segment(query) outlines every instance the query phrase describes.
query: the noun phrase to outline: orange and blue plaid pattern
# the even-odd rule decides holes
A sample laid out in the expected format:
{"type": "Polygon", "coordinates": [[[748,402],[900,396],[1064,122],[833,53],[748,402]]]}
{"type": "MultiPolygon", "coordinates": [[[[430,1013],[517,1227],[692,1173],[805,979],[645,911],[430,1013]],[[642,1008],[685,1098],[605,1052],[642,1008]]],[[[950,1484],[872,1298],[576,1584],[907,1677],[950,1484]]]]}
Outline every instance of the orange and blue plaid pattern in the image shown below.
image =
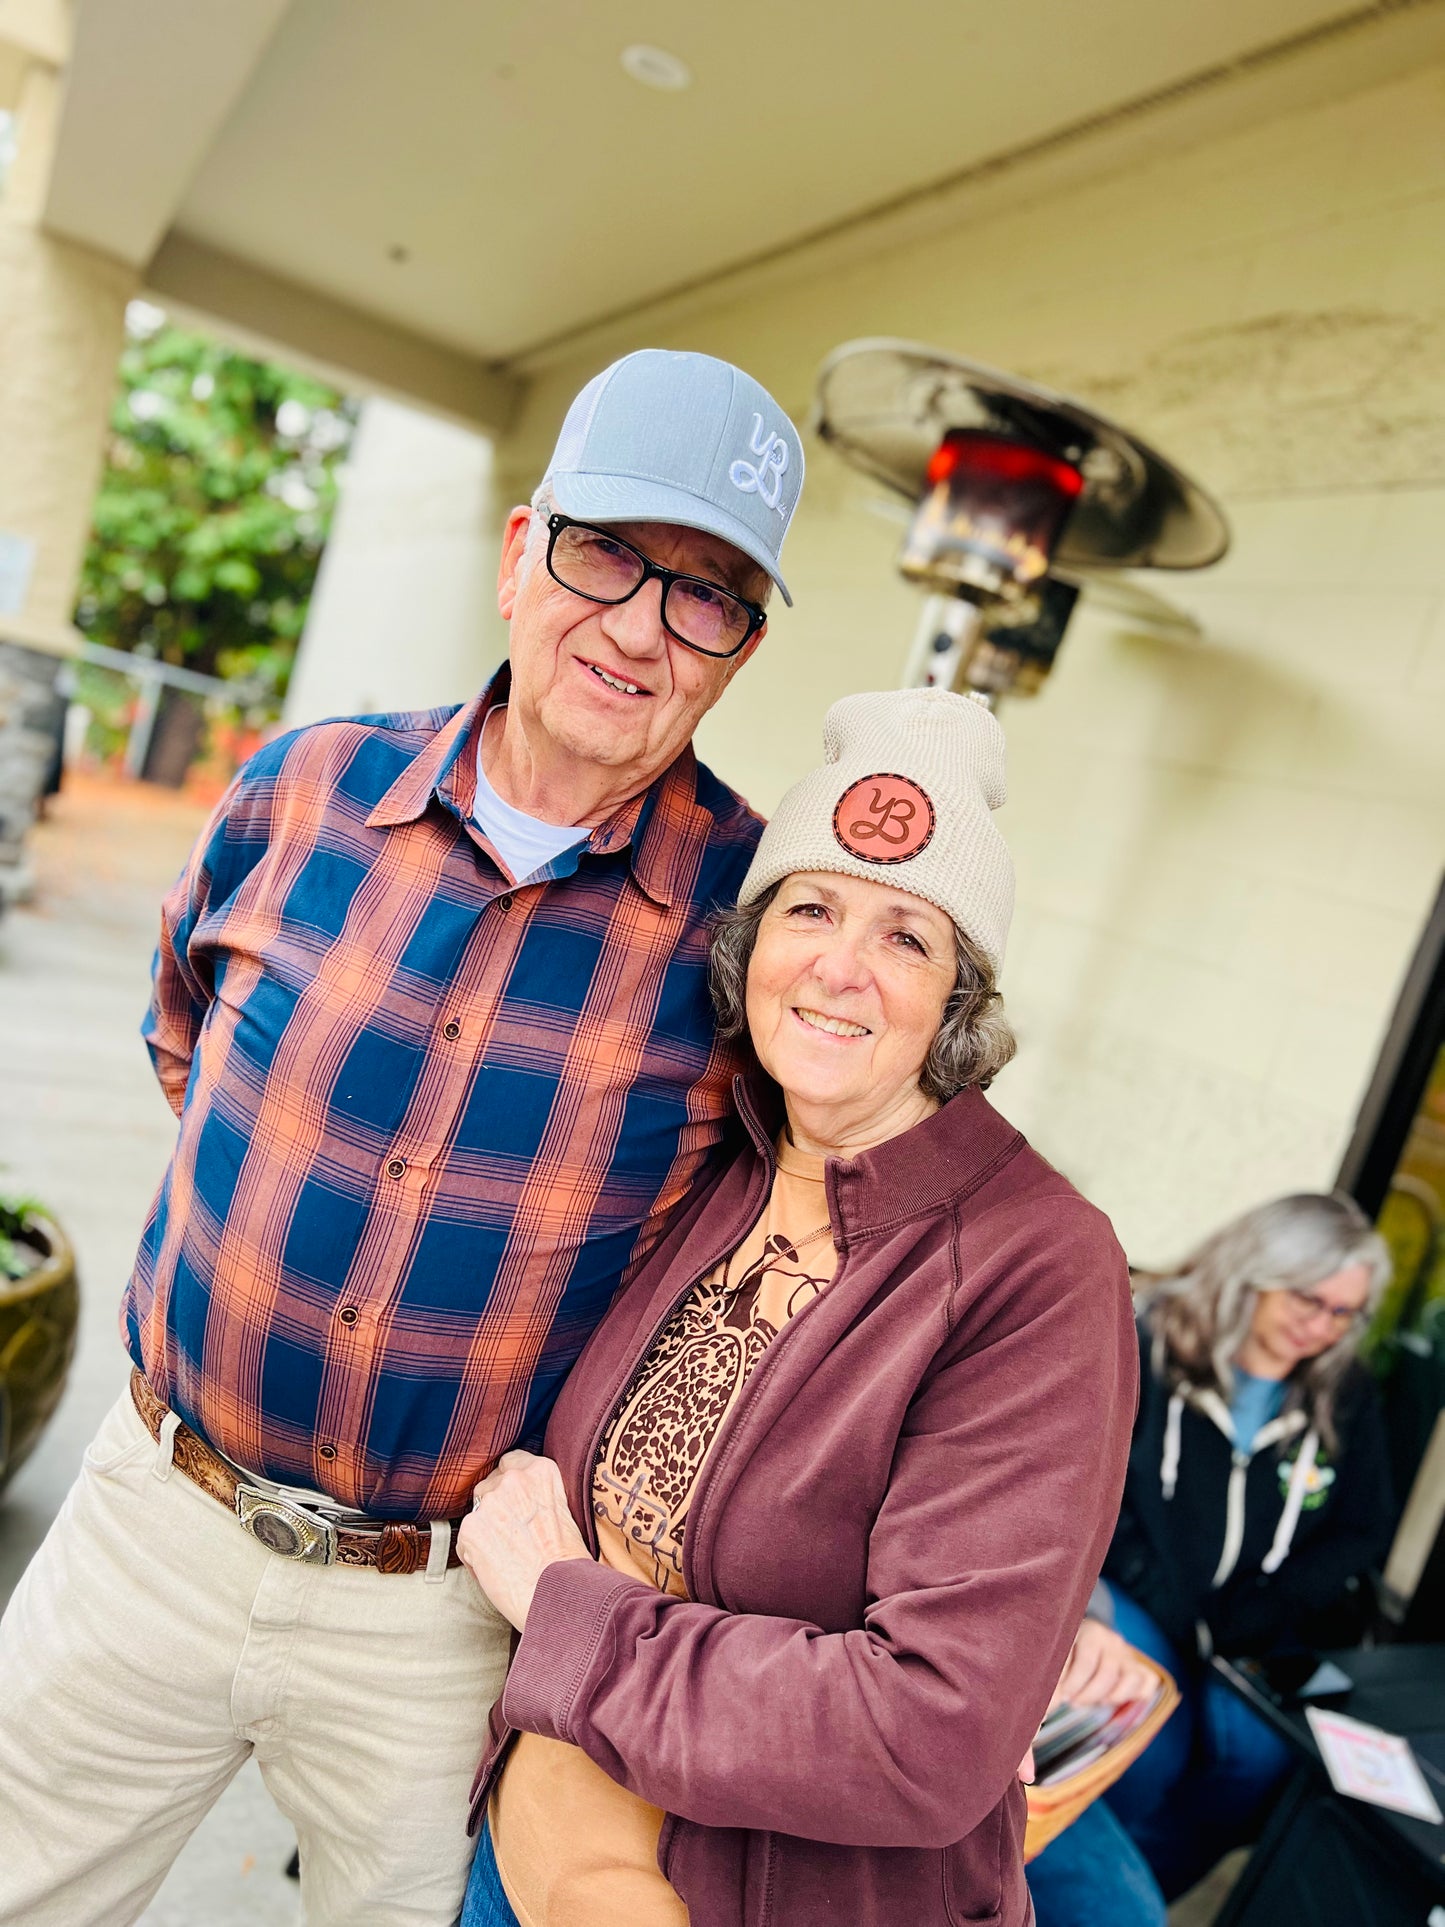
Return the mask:
{"type": "Polygon", "coordinates": [[[506,692],[506,672],[464,709],[327,722],[281,738],[250,761],[223,800],[165,906],[145,1038],[181,1130],[144,1233],[122,1315],[128,1349],[158,1394],[234,1463],[277,1481],[312,1485],[376,1517],[447,1518],[468,1509],[473,1482],[513,1443],[536,1443],[560,1384],[629,1266],[646,1250],[725,1128],[735,1053],[715,1039],[706,979],[706,914],[736,896],[762,824],[688,752],[649,789],[523,888],[512,884],[471,816],[481,718],[506,692]]]}

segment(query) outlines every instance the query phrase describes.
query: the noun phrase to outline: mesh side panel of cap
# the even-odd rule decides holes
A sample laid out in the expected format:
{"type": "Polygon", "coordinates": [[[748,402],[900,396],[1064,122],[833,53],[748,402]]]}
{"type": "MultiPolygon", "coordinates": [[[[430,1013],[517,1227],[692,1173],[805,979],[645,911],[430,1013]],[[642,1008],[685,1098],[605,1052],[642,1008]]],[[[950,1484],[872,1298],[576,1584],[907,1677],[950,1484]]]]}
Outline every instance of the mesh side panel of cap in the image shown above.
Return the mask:
{"type": "Polygon", "coordinates": [[[567,471],[575,468],[582,455],[595,414],[609,383],[621,364],[615,362],[585,385],[574,399],[568,410],[544,478],[548,480],[555,470],[567,471]]]}

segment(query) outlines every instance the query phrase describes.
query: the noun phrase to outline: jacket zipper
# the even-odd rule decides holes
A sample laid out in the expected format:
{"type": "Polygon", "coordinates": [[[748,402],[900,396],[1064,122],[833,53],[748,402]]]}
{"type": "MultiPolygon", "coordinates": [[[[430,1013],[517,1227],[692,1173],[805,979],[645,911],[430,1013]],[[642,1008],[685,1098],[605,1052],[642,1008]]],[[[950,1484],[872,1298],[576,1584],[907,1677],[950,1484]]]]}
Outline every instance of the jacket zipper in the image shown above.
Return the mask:
{"type": "Polygon", "coordinates": [[[1225,1533],[1221,1556],[1211,1583],[1212,1589],[1219,1589],[1233,1572],[1242,1546],[1244,1530],[1244,1505],[1246,1478],[1252,1455],[1236,1447],[1231,1453],[1231,1467],[1227,1489],[1225,1533]]]}
{"type": "MultiPolygon", "coordinates": [[[[599,1555],[594,1513],[590,1500],[591,1479],[602,1440],[638,1370],[686,1299],[750,1234],[765,1212],[777,1170],[771,1159],[761,1159],[769,1181],[756,1213],[750,1215],[740,1231],[732,1234],[676,1294],[656,1320],[635,1363],[609,1399],[591,1437],[585,1461],[586,1537],[594,1558],[599,1555]]],[[[766,1349],[707,1450],[689,1511],[689,1527],[695,1527],[708,1481],[708,1470],[717,1460],[721,1447],[756,1395],[757,1383],[788,1333],[834,1288],[844,1268],[844,1254],[840,1254],[838,1266],[825,1292],[812,1299],[783,1328],[766,1349]]],[[[772,1916],[772,1885],[776,1847],[771,1830],[766,1836],[767,1857],[763,1908],[758,1927],[766,1927],[772,1916]]],[[[667,1811],[660,1829],[657,1854],[659,1868],[665,1876],[679,1817],[667,1811]]],[[[692,1572],[692,1550],[698,1534],[691,1529],[684,1535],[683,1574],[689,1600],[696,1598],[692,1572]]]]}
{"type": "MultiPolygon", "coordinates": [[[[1245,1503],[1248,1470],[1254,1459],[1264,1450],[1306,1428],[1303,1414],[1280,1415],[1258,1430],[1247,1452],[1234,1443],[1232,1414],[1216,1392],[1208,1390],[1187,1402],[1213,1423],[1231,1444],[1231,1468],[1227,1487],[1225,1529],[1220,1558],[1210,1588],[1217,1591],[1233,1574],[1243,1546],[1245,1503]]],[[[1166,1471],[1164,1482],[1166,1499],[1172,1496],[1173,1484],[1166,1471]]],[[[1177,1439],[1173,1471],[1177,1477],[1177,1439]]],[[[1166,1462],[1170,1455],[1166,1440],[1166,1462]]]]}
{"type": "MultiPolygon", "coordinates": [[[[584,1471],[580,1497],[583,1516],[581,1528],[592,1557],[600,1557],[591,1496],[592,1473],[603,1436],[639,1366],[634,1364],[606,1401],[583,1460],[584,1471]]],[[[759,1158],[770,1178],[757,1213],[748,1217],[741,1232],[730,1236],[695,1275],[677,1291],[664,1311],[657,1318],[640,1357],[646,1357],[669,1322],[692,1291],[745,1238],[758,1221],[771,1193],[771,1162],[766,1158],[759,1158]]],[[[500,1772],[518,1733],[508,1726],[490,1762],[484,1784],[479,1788],[477,1796],[483,1816],[500,1772]]],[[[673,1829],[674,1816],[665,1815],[659,1842],[659,1857],[673,1829]]]]}

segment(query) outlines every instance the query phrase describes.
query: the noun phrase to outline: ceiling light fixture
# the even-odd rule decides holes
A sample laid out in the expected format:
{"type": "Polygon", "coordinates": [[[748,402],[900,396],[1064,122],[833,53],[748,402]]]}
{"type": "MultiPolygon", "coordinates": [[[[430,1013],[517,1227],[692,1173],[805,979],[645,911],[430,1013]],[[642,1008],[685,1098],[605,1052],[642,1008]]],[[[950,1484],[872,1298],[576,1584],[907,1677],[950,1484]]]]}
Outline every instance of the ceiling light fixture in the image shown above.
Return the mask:
{"type": "Polygon", "coordinates": [[[681,91],[692,83],[693,76],[690,68],[678,56],[653,45],[638,43],[625,48],[620,57],[622,67],[630,77],[642,84],[661,91],[681,91]]]}

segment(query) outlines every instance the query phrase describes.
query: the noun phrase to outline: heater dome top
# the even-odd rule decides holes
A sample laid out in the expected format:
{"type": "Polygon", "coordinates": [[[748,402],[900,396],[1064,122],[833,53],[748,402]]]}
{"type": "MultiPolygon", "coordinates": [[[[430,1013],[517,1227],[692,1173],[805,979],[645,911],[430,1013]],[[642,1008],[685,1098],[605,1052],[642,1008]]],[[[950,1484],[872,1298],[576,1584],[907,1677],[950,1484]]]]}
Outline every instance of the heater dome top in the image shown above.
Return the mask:
{"type": "Polygon", "coordinates": [[[1053,556],[1053,568],[1067,572],[1146,567],[1173,569],[1202,568],[1218,560],[1228,547],[1229,531],[1223,512],[1204,490],[1139,438],[1083,404],[1015,376],[921,344],[886,337],[846,342],[824,360],[817,378],[815,427],[846,461],[914,503],[926,492],[930,462],[948,430],[986,429],[1015,438],[1081,469],[1084,485],[1053,556]]]}

